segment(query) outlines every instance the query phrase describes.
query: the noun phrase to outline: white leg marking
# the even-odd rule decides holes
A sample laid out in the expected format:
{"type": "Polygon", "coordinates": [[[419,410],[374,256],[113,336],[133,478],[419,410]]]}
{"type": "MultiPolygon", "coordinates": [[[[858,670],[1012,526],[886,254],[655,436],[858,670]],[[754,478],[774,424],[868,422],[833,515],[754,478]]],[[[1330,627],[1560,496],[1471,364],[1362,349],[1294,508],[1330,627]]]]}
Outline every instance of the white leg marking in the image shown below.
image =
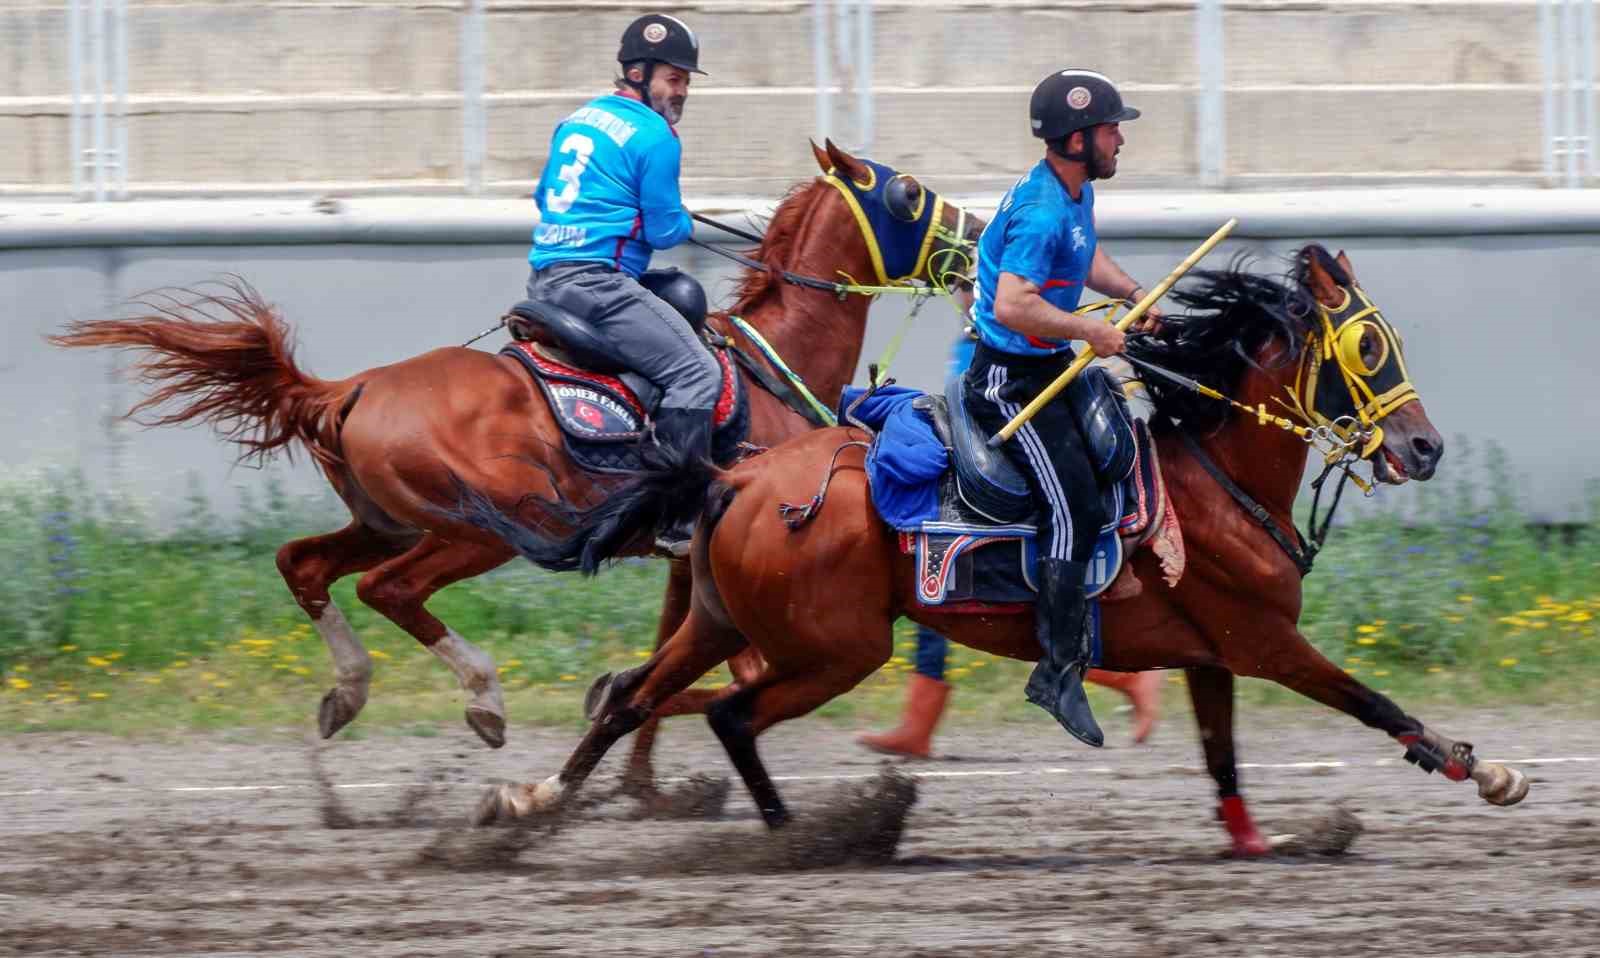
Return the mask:
{"type": "Polygon", "coordinates": [[[330,602],[314,622],[315,627],[328,648],[333,662],[337,686],[350,695],[352,704],[358,711],[367,699],[372,670],[372,661],[368,652],[355,635],[350,625],[337,606],[330,602]]]}
{"type": "Polygon", "coordinates": [[[468,708],[482,709],[504,719],[505,713],[501,688],[494,663],[489,655],[448,628],[446,636],[428,648],[443,661],[457,677],[463,689],[473,694],[468,708]]]}

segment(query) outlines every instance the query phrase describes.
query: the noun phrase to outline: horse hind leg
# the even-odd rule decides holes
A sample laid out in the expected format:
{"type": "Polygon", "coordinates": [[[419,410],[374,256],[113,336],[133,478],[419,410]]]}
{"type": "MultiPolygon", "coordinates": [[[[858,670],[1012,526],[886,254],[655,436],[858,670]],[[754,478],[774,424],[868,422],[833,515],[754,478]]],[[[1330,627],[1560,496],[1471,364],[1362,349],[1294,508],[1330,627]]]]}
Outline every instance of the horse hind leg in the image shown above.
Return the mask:
{"type": "Polygon", "coordinates": [[[455,582],[479,575],[507,562],[514,554],[504,546],[491,546],[469,541],[449,541],[430,533],[408,551],[373,568],[358,582],[357,597],[411,635],[448,666],[471,697],[465,712],[466,723],[487,744],[496,749],[505,744],[505,706],[496,668],[488,654],[453,631],[426,610],[425,603],[434,593],[455,582]]]}
{"type": "Polygon", "coordinates": [[[401,553],[408,548],[357,521],[337,532],[293,541],[279,548],[276,559],[278,568],[295,599],[309,617],[331,654],[336,682],[319,704],[318,725],[322,739],[330,738],[358,715],[368,699],[372,669],[371,658],[328,591],[333,583],[347,575],[365,571],[401,553]]]}

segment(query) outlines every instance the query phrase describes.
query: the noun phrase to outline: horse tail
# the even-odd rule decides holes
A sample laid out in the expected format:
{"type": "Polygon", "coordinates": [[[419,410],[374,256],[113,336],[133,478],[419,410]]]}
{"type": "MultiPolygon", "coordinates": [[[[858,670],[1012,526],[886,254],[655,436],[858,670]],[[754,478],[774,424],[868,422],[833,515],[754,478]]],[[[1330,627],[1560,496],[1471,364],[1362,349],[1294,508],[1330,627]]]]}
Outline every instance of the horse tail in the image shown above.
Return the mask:
{"type": "Polygon", "coordinates": [[[266,462],[281,448],[292,458],[297,439],[324,468],[340,463],[335,426],[327,413],[359,386],[358,380],[324,381],[308,375],[295,364],[291,329],[253,288],[239,279],[224,284],[224,291],[213,296],[189,288],[153,293],[137,304],[152,312],[126,319],[71,322],[64,333],[47,339],[60,347],[108,347],[143,351],[134,365],[140,382],[154,391],[130,409],[126,417],[149,427],[199,422],[209,424],[221,437],[243,448],[238,461],[266,462]],[[171,403],[167,411],[142,419],[141,414],[171,403]]]}
{"type": "Polygon", "coordinates": [[[530,562],[553,571],[581,570],[584,574],[595,575],[603,563],[619,558],[621,552],[642,534],[664,528],[678,517],[699,511],[720,472],[711,462],[695,457],[673,458],[669,450],[651,449],[650,456],[658,461],[611,491],[602,503],[581,513],[564,502],[543,502],[544,510],[560,517],[572,529],[565,537],[555,538],[503,511],[487,495],[454,476],[458,505],[441,513],[497,536],[530,562]]]}

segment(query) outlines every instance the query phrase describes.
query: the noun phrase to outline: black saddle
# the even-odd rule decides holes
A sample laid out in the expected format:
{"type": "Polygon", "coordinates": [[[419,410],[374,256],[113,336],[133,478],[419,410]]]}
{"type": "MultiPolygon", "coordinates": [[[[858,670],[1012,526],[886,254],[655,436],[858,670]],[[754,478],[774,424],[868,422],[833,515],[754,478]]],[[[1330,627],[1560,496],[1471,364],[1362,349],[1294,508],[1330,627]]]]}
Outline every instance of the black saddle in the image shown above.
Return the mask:
{"type": "MultiPolygon", "coordinates": [[[[957,494],[965,505],[987,519],[1000,524],[1023,522],[1032,518],[1037,510],[1026,479],[1007,453],[987,446],[988,434],[975,422],[965,404],[962,377],[958,375],[948,381],[944,397],[926,396],[914,401],[928,414],[941,441],[949,448],[957,494]]],[[[1131,417],[1123,394],[1109,373],[1101,367],[1089,367],[1068,388],[1066,396],[1084,436],[1097,477],[1108,487],[1126,479],[1133,465],[1136,446],[1131,417]]]]}
{"type": "MultiPolygon", "coordinates": [[[[630,372],[629,367],[617,356],[608,342],[596,333],[589,324],[569,311],[549,303],[526,300],[510,307],[508,325],[515,340],[537,342],[559,349],[576,364],[591,371],[612,375],[630,372]]],[[[645,271],[639,279],[640,284],[670,305],[686,319],[698,335],[704,329],[708,308],[703,286],[691,276],[675,268],[645,271]]]]}

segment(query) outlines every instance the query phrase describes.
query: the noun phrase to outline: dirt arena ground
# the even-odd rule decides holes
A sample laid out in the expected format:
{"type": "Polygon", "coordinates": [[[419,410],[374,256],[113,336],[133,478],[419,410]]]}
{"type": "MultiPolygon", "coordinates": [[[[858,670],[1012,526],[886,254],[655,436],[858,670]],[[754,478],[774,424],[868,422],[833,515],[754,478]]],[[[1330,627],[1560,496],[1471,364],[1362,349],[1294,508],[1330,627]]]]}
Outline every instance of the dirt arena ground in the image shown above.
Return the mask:
{"type": "MultiPolygon", "coordinates": [[[[463,728],[441,728],[437,737],[374,736],[313,747],[289,733],[234,732],[149,744],[65,733],[0,736],[0,955],[309,955],[838,956],[1519,955],[1600,955],[1600,719],[1530,711],[1432,716],[1440,731],[1477,742],[1480,757],[1519,761],[1534,781],[1528,801],[1513,810],[1485,806],[1471,788],[1417,772],[1383,736],[1315,711],[1255,710],[1243,716],[1244,787],[1265,832],[1310,834],[1318,823],[1359,821],[1363,829],[1343,855],[1299,854],[1264,862],[1228,862],[1190,726],[1175,715],[1145,748],[1081,749],[1043,723],[953,730],[941,740],[947,759],[905,766],[912,780],[883,776],[880,763],[852,746],[849,730],[817,721],[791,723],[768,738],[764,751],[798,817],[793,835],[769,838],[737,782],[719,819],[641,817],[634,802],[605,795],[622,754],[613,754],[588,792],[591,804],[541,827],[468,830],[461,825],[487,780],[541,778],[556,769],[575,733],[512,727],[511,745],[491,754],[463,728]],[[915,794],[897,848],[892,847],[901,808],[915,794]]],[[[682,777],[732,774],[703,724],[690,718],[662,736],[661,772],[714,808],[719,785],[682,777]]]]}

